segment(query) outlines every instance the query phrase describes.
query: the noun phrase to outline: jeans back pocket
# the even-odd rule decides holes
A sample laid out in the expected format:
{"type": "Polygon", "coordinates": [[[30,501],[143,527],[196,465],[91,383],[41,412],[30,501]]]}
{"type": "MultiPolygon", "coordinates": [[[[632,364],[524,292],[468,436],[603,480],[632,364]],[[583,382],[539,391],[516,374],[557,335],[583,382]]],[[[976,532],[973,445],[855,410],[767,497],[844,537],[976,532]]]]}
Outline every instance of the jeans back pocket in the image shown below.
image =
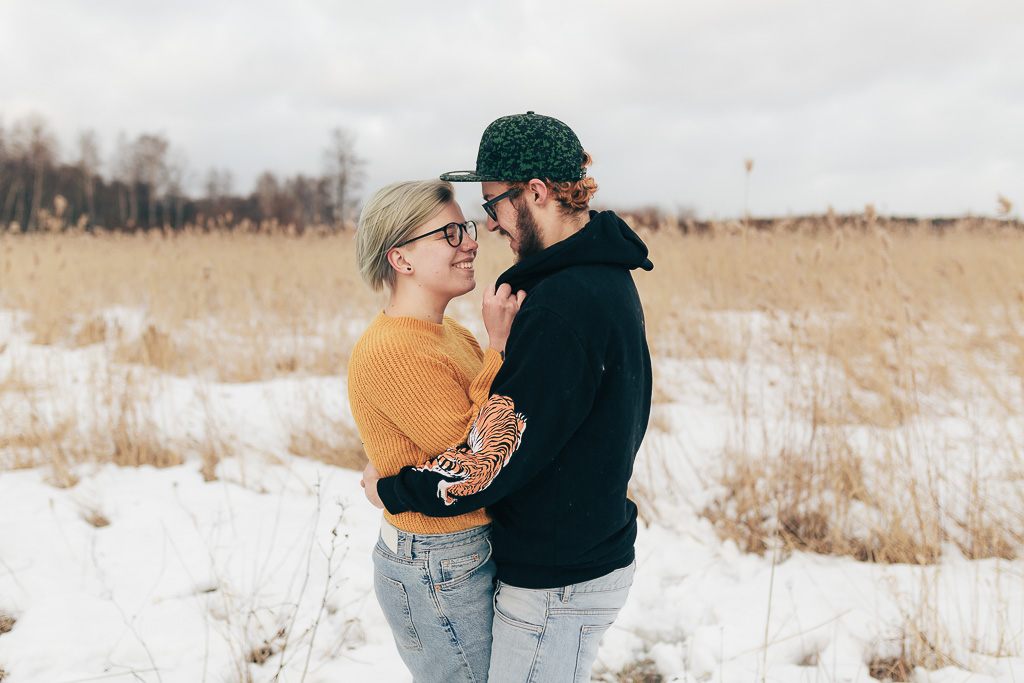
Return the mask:
{"type": "Polygon", "coordinates": [[[382,575],[379,571],[375,571],[374,581],[376,594],[385,617],[389,624],[397,644],[407,650],[421,650],[422,646],[414,624],[409,603],[409,598],[404,585],[399,581],[394,580],[382,575]]]}

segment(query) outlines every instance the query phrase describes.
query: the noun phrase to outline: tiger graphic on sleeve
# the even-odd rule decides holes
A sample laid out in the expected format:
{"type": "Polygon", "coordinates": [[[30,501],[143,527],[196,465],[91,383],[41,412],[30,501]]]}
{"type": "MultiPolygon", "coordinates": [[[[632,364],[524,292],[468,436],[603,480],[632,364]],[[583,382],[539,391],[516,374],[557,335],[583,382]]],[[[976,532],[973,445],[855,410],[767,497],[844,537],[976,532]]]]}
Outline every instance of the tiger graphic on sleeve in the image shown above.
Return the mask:
{"type": "Polygon", "coordinates": [[[519,445],[526,425],[526,416],[516,412],[512,399],[495,394],[485,403],[470,432],[466,443],[456,448],[451,448],[416,470],[435,472],[456,481],[443,480],[438,485],[438,496],[448,505],[454,504],[456,498],[470,495],[486,489],[508,461],[519,445]]]}

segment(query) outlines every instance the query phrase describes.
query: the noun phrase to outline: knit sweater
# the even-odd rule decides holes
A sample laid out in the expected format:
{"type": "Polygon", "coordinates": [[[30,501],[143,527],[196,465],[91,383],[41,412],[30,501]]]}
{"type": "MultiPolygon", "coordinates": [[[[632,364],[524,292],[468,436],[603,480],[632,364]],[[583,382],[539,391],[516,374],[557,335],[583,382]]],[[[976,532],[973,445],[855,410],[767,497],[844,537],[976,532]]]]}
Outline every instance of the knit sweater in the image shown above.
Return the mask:
{"type": "MultiPolygon", "coordinates": [[[[369,459],[382,476],[396,475],[404,466],[421,466],[432,457],[465,440],[482,405],[487,401],[490,386],[502,363],[500,354],[492,349],[483,350],[470,332],[446,315],[441,325],[409,317],[390,317],[381,312],[356,342],[348,368],[348,386],[350,407],[369,459]]],[[[480,509],[455,517],[433,518],[411,511],[393,515],[385,511],[385,518],[397,528],[414,533],[435,534],[459,531],[489,523],[487,511],[480,509]]]]}

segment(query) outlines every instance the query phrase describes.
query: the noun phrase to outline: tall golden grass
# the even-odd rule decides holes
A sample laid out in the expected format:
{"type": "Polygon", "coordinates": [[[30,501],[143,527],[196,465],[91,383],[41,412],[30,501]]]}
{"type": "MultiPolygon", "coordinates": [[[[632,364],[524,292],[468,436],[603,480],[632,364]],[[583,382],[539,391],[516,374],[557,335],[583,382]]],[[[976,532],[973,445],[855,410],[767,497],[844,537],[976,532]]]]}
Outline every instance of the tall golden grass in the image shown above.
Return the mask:
{"type": "MultiPolygon", "coordinates": [[[[1021,513],[988,506],[989,480],[978,475],[978,462],[952,473],[941,453],[923,453],[935,447],[915,418],[987,403],[1010,414],[1020,408],[1024,377],[1024,233],[1002,221],[969,218],[941,232],[927,223],[896,225],[868,208],[862,216],[779,220],[754,230],[749,223],[721,222],[683,235],[674,219],[632,220],[651,248],[656,269],[638,276],[654,356],[706,366],[705,378],[720,390],[736,416],[719,479],[725,494],[703,511],[721,533],[750,551],[763,552],[776,537],[788,547],[889,562],[932,563],[950,541],[971,557],[1014,557],[1023,542],[1021,513]],[[771,402],[751,394],[747,367],[780,367],[771,402]],[[954,510],[937,490],[956,490],[971,502],[954,510]],[[758,433],[770,412],[782,428],[776,435],[758,433]],[[733,375],[713,368],[729,360],[733,375]]],[[[94,235],[76,232],[0,236],[0,308],[17,312],[34,345],[97,350],[109,368],[96,373],[95,411],[104,417],[93,434],[76,430],[82,405],[55,416],[37,401],[34,383],[14,363],[0,378],[0,395],[21,397],[28,410],[0,421],[0,467],[52,466],[55,484],[74,484],[73,464],[84,461],[165,466],[182,462],[180,452],[163,442],[148,413],[148,382],[159,376],[196,376],[207,382],[238,383],[296,376],[343,376],[353,342],[384,301],[366,289],[355,274],[352,233],[256,234],[246,230],[198,232],[94,235]]],[[[311,413],[310,426],[294,425],[290,451],[355,468],[362,464],[358,440],[344,416],[311,413]]],[[[513,261],[504,241],[485,233],[477,263],[478,283],[491,281],[513,261]]],[[[212,419],[205,438],[190,444],[208,478],[233,448],[212,419]]],[[[672,429],[659,407],[669,406],[686,390],[656,377],[654,429],[672,429]]],[[[479,304],[475,293],[452,308],[457,317],[471,314],[479,304]]],[[[1021,451],[1007,478],[1024,477],[1021,451]]]]}
{"type": "MultiPolygon", "coordinates": [[[[968,557],[1015,557],[1024,541],[1021,446],[1009,433],[1003,447],[1014,454],[1004,477],[1018,499],[1008,508],[989,499],[994,483],[981,475],[984,441],[976,440],[973,452],[944,452],[928,430],[929,421],[953,416],[977,421],[979,406],[1007,422],[1020,415],[1024,386],[1024,232],[1001,221],[968,218],[942,233],[925,224],[895,227],[869,211],[840,228],[832,216],[815,221],[781,221],[769,230],[751,230],[740,224],[716,224],[702,237],[681,237],[660,232],[645,235],[659,262],[653,277],[639,279],[656,353],[706,364],[734,360],[733,368],[776,368],[767,400],[750,386],[751,371],[706,372],[730,403],[738,426],[723,457],[721,485],[727,493],[703,512],[723,534],[748,551],[763,552],[776,537],[788,548],[851,556],[870,561],[929,563],[940,557],[944,544],[953,543],[968,557]],[[776,434],[761,434],[765,414],[776,416],[776,434]],[[966,504],[951,505],[952,496],[968,499],[966,504]]],[[[656,401],[671,402],[685,388],[655,390],[656,401]]]]}
{"type": "Polygon", "coordinates": [[[90,235],[82,232],[3,237],[3,277],[0,281],[0,294],[5,308],[24,312],[35,343],[77,346],[112,340],[120,342],[114,359],[180,375],[198,374],[224,381],[251,381],[295,372],[328,373],[343,371],[353,338],[341,323],[358,318],[371,308],[374,298],[361,286],[353,266],[350,234],[296,237],[216,231],[207,232],[90,235]],[[143,334],[127,335],[103,317],[116,306],[144,311],[146,324],[143,334]],[[307,343],[314,336],[323,341],[320,345],[307,343]]]}

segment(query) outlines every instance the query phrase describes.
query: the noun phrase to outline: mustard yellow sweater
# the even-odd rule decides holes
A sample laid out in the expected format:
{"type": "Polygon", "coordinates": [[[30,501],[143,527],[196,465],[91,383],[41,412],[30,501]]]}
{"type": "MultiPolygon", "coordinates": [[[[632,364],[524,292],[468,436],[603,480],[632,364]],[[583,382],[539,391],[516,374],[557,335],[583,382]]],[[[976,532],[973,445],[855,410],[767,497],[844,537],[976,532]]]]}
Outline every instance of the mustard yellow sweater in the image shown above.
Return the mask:
{"type": "MultiPolygon", "coordinates": [[[[418,466],[449,448],[464,443],[472,424],[488,396],[490,386],[502,363],[500,354],[492,349],[483,350],[469,331],[446,315],[440,325],[409,317],[390,317],[381,312],[356,342],[348,368],[348,386],[350,407],[368,457],[382,476],[393,476],[404,466],[418,466]]],[[[413,512],[392,515],[385,511],[385,518],[399,529],[414,533],[434,534],[458,531],[482,525],[490,521],[486,511],[479,510],[458,517],[432,518],[413,512]]]]}

